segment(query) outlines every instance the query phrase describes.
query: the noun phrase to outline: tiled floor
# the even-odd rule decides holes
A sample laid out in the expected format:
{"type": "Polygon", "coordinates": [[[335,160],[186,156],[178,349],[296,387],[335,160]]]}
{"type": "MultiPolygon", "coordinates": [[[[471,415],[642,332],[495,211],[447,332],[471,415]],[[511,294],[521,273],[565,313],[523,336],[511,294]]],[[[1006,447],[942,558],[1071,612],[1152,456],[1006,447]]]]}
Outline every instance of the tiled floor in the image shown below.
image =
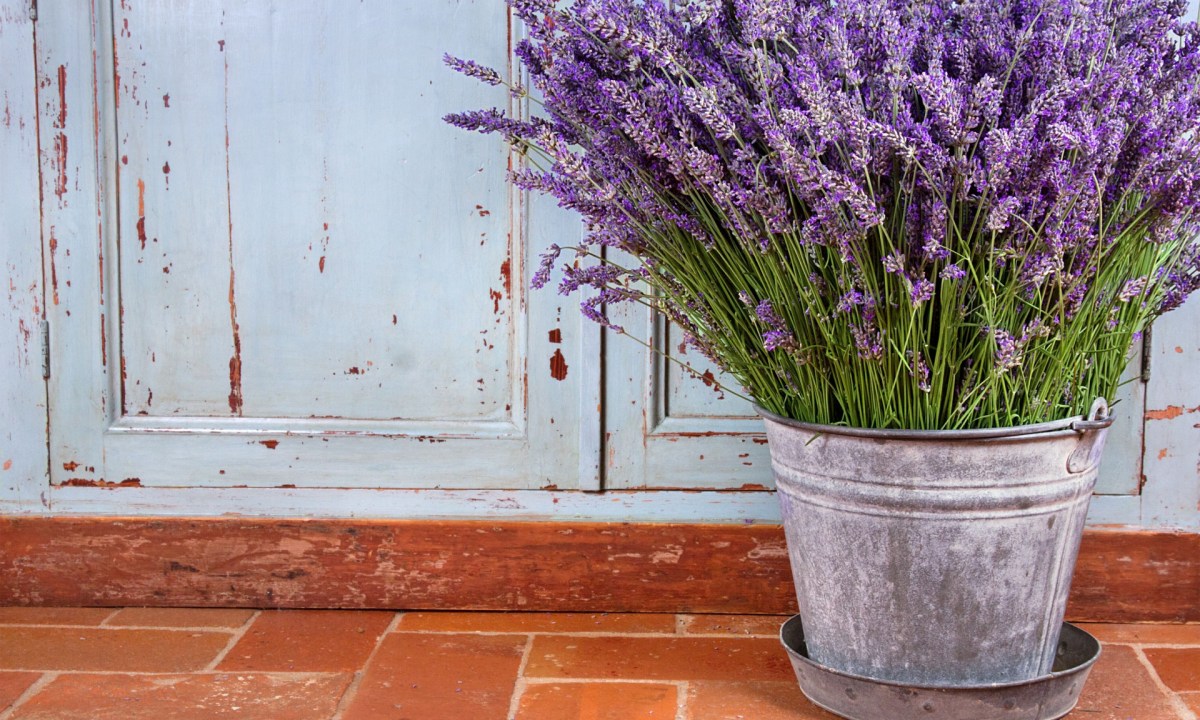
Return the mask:
{"type": "MultiPolygon", "coordinates": [[[[817,720],[834,718],[809,704],[796,688],[788,662],[775,637],[781,618],[736,616],[428,613],[142,609],[0,608],[0,720],[261,720],[817,720]]],[[[1091,720],[1194,720],[1200,711],[1200,625],[1088,625],[1106,649],[1072,718],[1091,720]]]]}

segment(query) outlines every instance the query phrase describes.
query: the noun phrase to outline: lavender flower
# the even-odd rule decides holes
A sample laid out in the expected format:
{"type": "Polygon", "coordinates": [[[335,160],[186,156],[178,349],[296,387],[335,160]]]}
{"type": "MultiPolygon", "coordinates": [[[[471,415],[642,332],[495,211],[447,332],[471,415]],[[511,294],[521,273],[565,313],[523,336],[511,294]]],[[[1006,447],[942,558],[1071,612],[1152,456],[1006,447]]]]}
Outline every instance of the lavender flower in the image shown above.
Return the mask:
{"type": "MultiPolygon", "coordinates": [[[[466,130],[499,134],[520,156],[509,177],[522,190],[549,194],[584,218],[590,230],[578,250],[597,257],[605,247],[633,262],[565,269],[560,292],[588,292],[582,312],[613,329],[604,308],[639,301],[661,312],[768,409],[806,421],[944,427],[975,427],[1058,418],[1086,410],[1091,395],[1113,393],[1131,341],[1154,316],[1179,306],[1200,284],[1200,27],[1180,20],[1183,0],[966,2],[956,0],[698,0],[684,4],[660,0],[508,0],[529,35],[513,49],[546,109],[533,119],[509,117],[497,109],[451,114],[445,120],[466,130]]],[[[490,85],[508,84],[496,70],[447,56],[450,68],[490,85]]],[[[553,245],[530,281],[545,286],[562,250],[553,245]]]]}
{"type": "Polygon", "coordinates": [[[447,54],[443,55],[443,62],[452,69],[466,76],[474,78],[488,85],[496,86],[504,82],[500,75],[497,71],[470,60],[465,60],[447,54]]]}

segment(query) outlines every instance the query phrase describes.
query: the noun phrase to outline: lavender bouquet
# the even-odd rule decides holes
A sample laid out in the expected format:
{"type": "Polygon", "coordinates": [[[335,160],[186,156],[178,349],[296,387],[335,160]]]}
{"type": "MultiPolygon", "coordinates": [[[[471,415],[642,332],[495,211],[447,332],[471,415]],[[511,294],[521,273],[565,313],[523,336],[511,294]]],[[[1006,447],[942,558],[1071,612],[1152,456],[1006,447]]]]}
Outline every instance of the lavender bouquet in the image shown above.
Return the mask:
{"type": "Polygon", "coordinates": [[[565,249],[577,257],[563,268],[562,293],[584,290],[583,313],[621,333],[606,312],[615,303],[645,304],[682,328],[689,343],[739,382],[756,403],[774,413],[809,422],[879,428],[952,429],[1019,425],[1082,414],[1097,395],[1112,398],[1132,343],[1155,316],[1180,305],[1200,280],[1200,28],[1183,20],[1184,0],[718,0],[671,4],[666,0],[508,0],[529,34],[515,49],[535,92],[489,68],[447,56],[450,66],[541,108],[519,117],[496,108],[447,116],[456,127],[503,135],[524,160],[510,174],[519,188],[547,193],[584,215],[591,234],[576,248],[551,248],[532,282],[542,287],[565,249]]]}

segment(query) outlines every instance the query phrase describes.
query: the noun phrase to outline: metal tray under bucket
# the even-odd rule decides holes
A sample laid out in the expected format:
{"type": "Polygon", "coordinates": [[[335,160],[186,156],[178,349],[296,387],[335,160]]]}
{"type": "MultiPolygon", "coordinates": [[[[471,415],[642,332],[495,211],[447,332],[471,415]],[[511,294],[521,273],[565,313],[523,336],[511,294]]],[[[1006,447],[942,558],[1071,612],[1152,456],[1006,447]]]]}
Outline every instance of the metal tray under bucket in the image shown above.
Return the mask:
{"type": "Polygon", "coordinates": [[[1100,654],[1100,644],[1090,634],[1068,623],[1063,624],[1057,657],[1051,674],[1030,681],[976,686],[938,687],[903,685],[836,671],[820,665],[808,658],[801,618],[797,615],[784,622],[779,636],[790,658],[802,692],[816,704],[849,720],[1041,720],[1051,720],[1063,717],[1075,706],[1087,675],[1100,654]]]}

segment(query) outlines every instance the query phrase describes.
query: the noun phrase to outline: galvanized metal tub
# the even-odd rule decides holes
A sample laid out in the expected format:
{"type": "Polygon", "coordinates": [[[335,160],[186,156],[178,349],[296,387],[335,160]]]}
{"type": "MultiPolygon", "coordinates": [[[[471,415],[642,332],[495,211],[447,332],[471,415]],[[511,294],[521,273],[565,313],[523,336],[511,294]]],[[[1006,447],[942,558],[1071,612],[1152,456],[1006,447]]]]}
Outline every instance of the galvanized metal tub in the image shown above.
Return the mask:
{"type": "Polygon", "coordinates": [[[958,431],[880,431],[805,424],[763,412],[809,658],[826,668],[888,682],[925,686],[961,686],[1029,681],[1052,672],[1067,596],[1109,420],[1106,405],[1099,400],[1088,417],[1005,429],[958,431]]]}
{"type": "Polygon", "coordinates": [[[1051,720],[1063,717],[1077,704],[1086,677],[1102,652],[1098,641],[1087,632],[1065,622],[1062,626],[1056,661],[1051,673],[1031,681],[974,686],[930,687],[889,683],[827,669],[808,659],[801,616],[795,616],[783,624],[780,635],[802,690],[814,703],[834,713],[853,720],[902,720],[935,718],[939,720],[1051,720]]]}

